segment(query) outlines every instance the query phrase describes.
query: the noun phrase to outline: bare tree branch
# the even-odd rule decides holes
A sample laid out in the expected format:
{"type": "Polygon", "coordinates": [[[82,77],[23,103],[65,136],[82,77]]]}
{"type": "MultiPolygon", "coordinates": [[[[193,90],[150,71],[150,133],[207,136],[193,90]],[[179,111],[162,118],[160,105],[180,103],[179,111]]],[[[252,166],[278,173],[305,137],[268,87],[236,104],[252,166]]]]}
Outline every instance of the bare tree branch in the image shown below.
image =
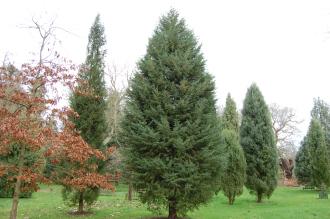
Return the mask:
{"type": "Polygon", "coordinates": [[[271,113],[273,130],[275,135],[275,139],[279,154],[281,157],[290,158],[294,156],[295,151],[294,140],[294,136],[300,132],[297,126],[304,121],[298,120],[296,114],[293,109],[286,107],[281,107],[273,102],[269,108],[271,113]]]}
{"type": "Polygon", "coordinates": [[[109,135],[107,139],[108,142],[114,142],[119,145],[121,145],[117,138],[120,128],[119,124],[121,119],[123,115],[123,108],[126,94],[126,90],[130,81],[132,74],[124,68],[120,69],[116,65],[112,64],[112,65],[108,67],[108,72],[107,70],[106,75],[109,79],[109,87],[108,94],[107,107],[106,116],[108,121],[109,127],[109,135]]]}

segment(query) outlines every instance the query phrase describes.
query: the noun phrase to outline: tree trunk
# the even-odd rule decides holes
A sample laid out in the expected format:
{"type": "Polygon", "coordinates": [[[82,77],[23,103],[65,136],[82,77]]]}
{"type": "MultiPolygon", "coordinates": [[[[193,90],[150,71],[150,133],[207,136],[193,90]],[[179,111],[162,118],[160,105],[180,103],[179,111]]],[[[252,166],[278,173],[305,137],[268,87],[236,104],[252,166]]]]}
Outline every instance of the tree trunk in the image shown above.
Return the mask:
{"type": "Polygon", "coordinates": [[[176,200],[174,199],[170,199],[169,202],[169,212],[168,219],[177,219],[177,213],[176,204],[176,200]]]}
{"type": "Polygon", "coordinates": [[[227,199],[229,199],[229,205],[233,205],[235,198],[234,196],[231,196],[227,199]]]}
{"type": "Polygon", "coordinates": [[[129,183],[128,188],[128,198],[127,196],[128,201],[132,201],[132,196],[133,190],[132,185],[133,184],[129,183]]]}
{"type": "Polygon", "coordinates": [[[228,204],[231,205],[232,205],[232,197],[230,195],[228,198],[228,204]]]}
{"type": "Polygon", "coordinates": [[[79,198],[79,202],[78,211],[79,213],[83,213],[84,211],[84,201],[83,196],[84,192],[80,192],[79,198]]]}
{"type": "Polygon", "coordinates": [[[25,147],[23,145],[22,148],[21,147],[18,163],[18,174],[16,180],[14,192],[12,206],[10,214],[10,219],[16,219],[17,215],[17,211],[18,207],[20,193],[21,183],[21,178],[23,170],[24,162],[25,147]]]}
{"type": "Polygon", "coordinates": [[[261,203],[262,201],[262,193],[258,192],[257,193],[257,203],[261,203]]]}

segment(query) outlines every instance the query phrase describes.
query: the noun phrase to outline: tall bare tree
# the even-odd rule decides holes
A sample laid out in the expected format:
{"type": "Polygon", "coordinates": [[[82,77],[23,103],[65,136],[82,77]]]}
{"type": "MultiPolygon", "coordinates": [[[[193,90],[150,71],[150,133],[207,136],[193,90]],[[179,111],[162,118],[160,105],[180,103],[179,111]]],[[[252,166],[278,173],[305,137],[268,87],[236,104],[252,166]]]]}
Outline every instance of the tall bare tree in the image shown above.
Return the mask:
{"type": "Polygon", "coordinates": [[[117,138],[120,130],[120,123],[123,113],[123,109],[125,98],[127,88],[131,77],[131,73],[124,68],[119,68],[117,65],[113,64],[108,67],[108,71],[106,73],[109,82],[108,85],[108,95],[107,104],[106,117],[108,124],[108,136],[105,143],[109,143],[120,144],[117,138]]]}
{"type": "MultiPolygon", "coordinates": [[[[132,74],[128,71],[126,67],[118,67],[118,65],[113,64],[108,67],[108,71],[106,73],[109,82],[108,85],[108,94],[106,116],[107,121],[108,125],[108,135],[104,143],[114,145],[120,148],[123,146],[118,139],[118,135],[121,130],[120,126],[121,120],[123,116],[123,108],[125,104],[126,91],[131,79],[132,74]]],[[[133,194],[133,189],[130,178],[130,171],[126,169],[122,164],[122,159],[121,150],[115,150],[115,151],[110,158],[111,158],[109,167],[114,169],[113,170],[125,168],[123,172],[122,179],[124,179],[128,185],[128,190],[127,199],[131,202],[133,194]]]]}
{"type": "MultiPolygon", "coordinates": [[[[55,26],[55,18],[49,23],[42,24],[36,19],[32,17],[32,24],[30,25],[22,26],[25,28],[36,30],[39,35],[41,40],[37,54],[37,59],[35,65],[34,81],[33,85],[29,87],[29,92],[33,98],[44,98],[47,92],[47,73],[46,69],[50,69],[53,62],[53,61],[58,60],[59,54],[53,51],[56,39],[55,36],[55,30],[59,28],[55,26]],[[47,67],[48,64],[50,68],[47,67]]],[[[16,179],[13,198],[12,206],[10,214],[10,219],[16,219],[17,215],[17,211],[20,193],[21,193],[22,182],[21,178],[22,178],[24,163],[24,157],[26,156],[27,150],[26,146],[24,144],[20,144],[19,153],[19,158],[17,166],[18,172],[16,179]]],[[[43,120],[42,114],[46,111],[39,111],[35,114],[32,114],[33,118],[37,121],[43,120]]],[[[22,107],[19,104],[18,109],[22,107]]],[[[18,86],[16,90],[20,88],[18,86]]]]}
{"type": "Polygon", "coordinates": [[[41,17],[39,18],[31,17],[31,23],[26,25],[21,25],[20,27],[29,29],[33,31],[37,34],[40,40],[38,43],[38,47],[37,51],[32,54],[36,55],[35,61],[40,65],[44,64],[42,65],[54,63],[55,60],[59,60],[59,53],[56,49],[56,47],[61,41],[57,38],[56,33],[58,30],[72,35],[76,35],[62,27],[56,25],[56,17],[46,18],[41,17]]]}
{"type": "Polygon", "coordinates": [[[302,121],[297,119],[296,113],[292,108],[286,107],[282,107],[277,104],[273,103],[269,107],[271,113],[272,121],[272,125],[275,136],[275,140],[279,156],[280,156],[279,164],[283,172],[284,179],[291,179],[293,174],[294,163],[294,159],[296,152],[295,140],[294,138],[299,132],[298,126],[302,121]]]}
{"type": "Polygon", "coordinates": [[[283,158],[293,158],[295,154],[296,150],[295,145],[295,141],[294,137],[300,132],[298,126],[303,120],[298,120],[295,112],[292,108],[286,107],[282,107],[277,104],[273,103],[269,107],[271,113],[273,130],[275,135],[275,140],[278,150],[279,156],[283,158]]]}

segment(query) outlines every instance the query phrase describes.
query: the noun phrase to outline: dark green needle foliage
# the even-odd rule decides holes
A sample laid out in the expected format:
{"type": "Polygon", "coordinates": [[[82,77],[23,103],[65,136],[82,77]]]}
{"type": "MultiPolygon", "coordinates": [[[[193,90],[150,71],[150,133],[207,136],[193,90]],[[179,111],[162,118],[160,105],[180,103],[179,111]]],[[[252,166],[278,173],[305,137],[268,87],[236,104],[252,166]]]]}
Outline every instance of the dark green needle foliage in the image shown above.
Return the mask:
{"type": "Polygon", "coordinates": [[[228,94],[226,100],[226,104],[223,112],[222,119],[222,128],[225,129],[233,130],[234,132],[239,133],[239,116],[237,111],[236,104],[232,98],[230,94],[228,94]]]}
{"type": "Polygon", "coordinates": [[[301,145],[297,153],[295,160],[295,165],[294,172],[299,184],[308,185],[312,185],[311,176],[311,160],[309,150],[308,151],[307,137],[305,137],[301,143],[301,145]]]}
{"type": "Polygon", "coordinates": [[[325,135],[325,139],[329,154],[330,152],[330,107],[326,102],[319,98],[315,98],[317,99],[314,99],[314,105],[312,110],[311,113],[312,118],[315,119],[319,120],[320,123],[322,128],[324,131],[325,135]]]}
{"type": "Polygon", "coordinates": [[[105,102],[106,96],[106,91],[104,77],[104,59],[106,52],[104,47],[106,42],[104,32],[104,28],[100,21],[100,17],[98,14],[90,31],[87,52],[87,57],[84,69],[79,72],[79,77],[83,82],[78,85],[78,90],[80,89],[89,93],[83,95],[82,92],[74,92],[70,99],[70,105],[79,115],[79,117],[74,119],[74,122],[81,135],[85,141],[95,148],[102,149],[105,136],[106,125],[105,112],[106,106],[105,102]]]}
{"type": "Polygon", "coordinates": [[[214,83],[210,75],[205,71],[205,62],[194,34],[187,27],[183,19],[179,19],[179,15],[175,10],[171,10],[166,16],[162,17],[147,47],[147,53],[138,64],[138,69],[131,83],[131,87],[128,92],[128,96],[125,114],[122,124],[122,140],[126,146],[126,164],[132,173],[132,182],[143,203],[147,203],[150,208],[157,206],[169,209],[169,218],[176,218],[178,214],[184,215],[187,211],[195,209],[202,204],[207,202],[218,188],[221,163],[221,158],[219,149],[220,143],[220,137],[215,105],[214,91],[215,91],[214,83]]]}
{"type": "Polygon", "coordinates": [[[325,141],[324,132],[319,121],[314,119],[312,119],[307,135],[307,143],[311,159],[311,173],[312,183],[319,188],[325,185],[327,188],[330,184],[330,176],[329,169],[330,165],[329,158],[325,141]]]}
{"type": "MultiPolygon", "coordinates": [[[[104,48],[106,41],[104,33],[104,28],[100,21],[100,17],[98,14],[90,30],[87,49],[87,56],[85,66],[79,73],[80,82],[78,85],[77,92],[72,93],[70,100],[70,105],[73,110],[78,113],[79,117],[71,118],[80,134],[87,143],[94,148],[104,150],[103,142],[105,138],[107,128],[105,115],[106,103],[106,91],[104,77],[104,59],[106,52],[105,48],[104,48]]],[[[96,188],[89,191],[85,191],[83,195],[79,194],[68,195],[71,193],[80,192],[74,191],[70,188],[67,188],[63,191],[64,197],[69,197],[74,202],[78,202],[82,197],[86,203],[91,203],[97,199],[99,192],[96,188]]],[[[104,163],[98,163],[100,173],[103,169],[104,163]]]]}
{"type": "Polygon", "coordinates": [[[238,114],[236,109],[236,105],[233,99],[228,95],[226,100],[226,104],[222,118],[222,127],[224,128],[221,133],[221,148],[222,148],[226,163],[225,163],[223,171],[221,175],[220,186],[225,196],[228,197],[229,204],[233,204],[235,200],[235,197],[241,195],[243,191],[243,187],[245,182],[246,176],[246,163],[243,150],[239,143],[239,123],[238,114]]]}
{"type": "Polygon", "coordinates": [[[226,162],[223,173],[222,173],[220,182],[221,182],[220,186],[224,194],[228,199],[230,206],[234,203],[236,197],[243,193],[243,187],[245,182],[246,176],[246,163],[243,151],[239,143],[239,139],[238,135],[234,130],[224,129],[221,133],[222,138],[221,141],[221,146],[223,147],[225,156],[226,158],[226,162]]]}
{"type": "Polygon", "coordinates": [[[252,84],[248,90],[245,98],[242,113],[242,121],[240,129],[240,137],[241,145],[244,151],[247,165],[247,169],[246,174],[247,174],[246,187],[253,193],[257,194],[257,202],[261,202],[263,197],[265,196],[269,198],[277,185],[278,158],[276,148],[272,127],[270,113],[261,92],[256,84],[252,84]]]}

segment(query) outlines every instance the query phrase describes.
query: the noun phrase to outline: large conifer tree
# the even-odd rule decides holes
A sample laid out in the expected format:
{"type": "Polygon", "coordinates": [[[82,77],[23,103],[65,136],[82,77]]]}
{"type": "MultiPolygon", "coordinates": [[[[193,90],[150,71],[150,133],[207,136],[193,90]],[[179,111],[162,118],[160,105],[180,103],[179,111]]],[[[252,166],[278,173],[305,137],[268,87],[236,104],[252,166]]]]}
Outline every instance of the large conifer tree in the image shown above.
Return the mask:
{"type": "Polygon", "coordinates": [[[171,10],[167,15],[161,18],[160,22],[148,44],[147,53],[138,64],[138,69],[132,81],[128,96],[124,119],[122,124],[123,134],[122,140],[127,147],[126,154],[126,163],[132,172],[132,182],[143,203],[147,203],[151,206],[160,206],[168,208],[169,214],[168,218],[177,218],[177,214],[184,214],[188,211],[196,208],[210,199],[218,187],[221,158],[219,150],[220,137],[215,105],[214,90],[214,83],[211,76],[205,71],[205,62],[194,34],[187,27],[183,19],[179,19],[179,15],[175,10],[171,10]]]}
{"type": "MultiPolygon", "coordinates": [[[[77,91],[73,93],[70,99],[70,105],[73,110],[78,113],[79,117],[72,118],[77,130],[78,130],[85,141],[91,146],[97,149],[104,150],[103,142],[106,135],[106,120],[105,116],[106,102],[105,103],[106,95],[106,91],[104,77],[104,59],[106,52],[104,47],[106,42],[104,31],[104,27],[100,21],[100,15],[97,15],[91,28],[88,40],[87,55],[85,66],[79,73],[80,83],[78,84],[77,91]]],[[[83,200],[87,203],[91,203],[97,199],[99,193],[99,189],[92,189],[83,192],[79,191],[72,191],[71,188],[65,188],[64,193],[64,197],[68,197],[71,201],[79,203],[79,209],[83,208],[83,200]]],[[[100,173],[102,171],[103,163],[98,163],[100,173]]]]}
{"type": "Polygon", "coordinates": [[[242,121],[240,129],[240,137],[241,145],[244,151],[247,164],[247,174],[246,187],[257,195],[257,202],[261,202],[264,195],[269,198],[276,187],[277,183],[278,160],[272,127],[270,113],[264,99],[262,94],[256,84],[252,84],[248,90],[245,98],[242,113],[242,121]]]}
{"type": "Polygon", "coordinates": [[[221,141],[221,145],[226,162],[223,171],[221,175],[220,186],[224,193],[228,198],[229,204],[233,204],[235,200],[235,197],[241,195],[243,191],[243,188],[246,176],[246,163],[243,151],[239,143],[239,120],[235,102],[229,94],[226,100],[226,104],[222,118],[222,127],[223,129],[221,133],[222,138],[221,141]]]}

